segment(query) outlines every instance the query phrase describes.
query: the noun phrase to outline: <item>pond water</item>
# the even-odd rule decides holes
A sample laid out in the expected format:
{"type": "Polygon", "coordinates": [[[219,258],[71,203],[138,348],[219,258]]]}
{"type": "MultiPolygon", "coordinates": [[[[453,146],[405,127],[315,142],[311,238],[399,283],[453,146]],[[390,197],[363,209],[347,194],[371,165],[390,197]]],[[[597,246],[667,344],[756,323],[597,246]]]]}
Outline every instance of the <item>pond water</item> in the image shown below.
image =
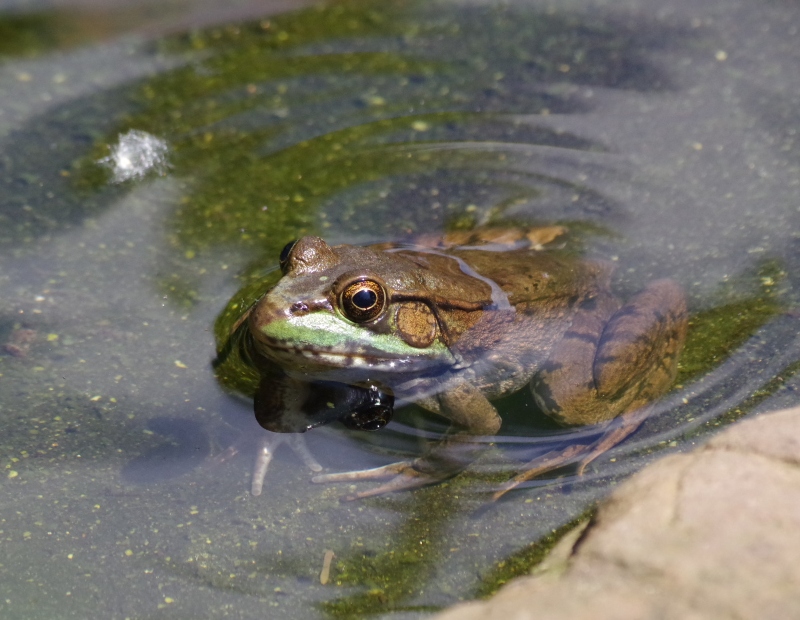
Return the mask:
{"type": "MultiPolygon", "coordinates": [[[[689,449],[726,422],[798,402],[797,287],[800,207],[800,5],[791,1],[437,2],[351,0],[310,7],[296,3],[201,2],[92,4],[0,3],[0,493],[0,616],[7,618],[103,617],[108,618],[418,618],[463,599],[484,595],[532,565],[563,527],[582,516],[620,480],[661,455],[689,449]],[[319,234],[332,243],[371,243],[484,225],[561,224],[580,234],[576,253],[615,264],[614,289],[626,297],[656,278],[673,277],[687,292],[692,322],[676,385],[638,432],[577,476],[570,468],[524,485],[495,504],[486,503],[490,493],[557,432],[522,394],[500,402],[505,426],[470,471],[436,487],[344,503],[349,484],[314,485],[302,460],[286,446],[276,451],[260,497],[249,495],[250,472],[261,430],[253,418],[247,380],[211,368],[229,325],[228,300],[249,300],[274,277],[281,247],[301,234],[319,234]],[[327,550],[334,553],[327,585],[319,582],[327,550]]],[[[381,464],[419,453],[425,440],[441,432],[442,424],[410,408],[384,431],[368,434],[331,426],[308,433],[308,447],[329,472],[381,464]]]]}

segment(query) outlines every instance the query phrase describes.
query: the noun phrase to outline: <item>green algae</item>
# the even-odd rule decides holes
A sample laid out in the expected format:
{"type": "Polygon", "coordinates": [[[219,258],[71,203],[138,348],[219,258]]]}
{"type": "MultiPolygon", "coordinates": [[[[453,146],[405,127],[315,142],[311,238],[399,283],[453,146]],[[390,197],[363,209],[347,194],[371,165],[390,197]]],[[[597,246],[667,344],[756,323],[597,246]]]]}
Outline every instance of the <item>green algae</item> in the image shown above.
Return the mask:
{"type": "Polygon", "coordinates": [[[0,61],[4,58],[32,58],[57,50],[66,50],[80,45],[84,45],[91,41],[108,37],[112,30],[119,29],[120,25],[113,12],[105,12],[101,10],[85,10],[81,11],[58,9],[35,11],[11,11],[0,14],[0,61]]]}
{"type": "Polygon", "coordinates": [[[474,593],[475,598],[481,599],[490,597],[508,582],[515,578],[528,575],[547,557],[550,552],[566,535],[591,519],[596,511],[596,507],[591,507],[572,520],[552,530],[550,534],[544,536],[524,547],[495,564],[493,568],[486,574],[482,578],[474,593]]]}
{"type": "Polygon", "coordinates": [[[708,308],[692,313],[685,347],[679,362],[679,370],[676,384],[681,385],[701,377],[724,361],[762,326],[786,309],[786,301],[782,299],[779,285],[786,275],[777,261],[769,261],[723,284],[713,296],[708,308]]]}
{"type": "MultiPolygon", "coordinates": [[[[222,362],[214,369],[221,383],[236,392],[251,394],[257,377],[229,338],[232,326],[278,274],[265,272],[285,242],[309,231],[380,240],[427,229],[429,204],[412,191],[394,199],[390,190],[413,183],[437,190],[463,176],[502,186],[503,192],[472,209],[471,185],[445,205],[435,227],[445,230],[471,228],[492,217],[502,220],[505,207],[538,196],[538,184],[559,180],[540,177],[494,179],[507,162],[496,154],[443,151],[432,148],[444,141],[480,142],[491,138],[601,152],[602,146],[540,128],[534,130],[503,115],[576,112],[581,107],[567,95],[534,89],[546,81],[658,90],[665,80],[637,60],[637,38],[572,18],[494,9],[483,11],[481,19],[441,14],[438,21],[414,17],[420,3],[345,2],[331,4],[243,26],[199,31],[165,41],[164,53],[186,57],[186,65],[142,82],[128,92],[132,113],[97,141],[92,154],[76,166],[74,187],[84,192],[99,191],[107,182],[107,172],[95,164],[118,134],[134,127],[167,137],[174,149],[171,174],[183,181],[182,195],[168,215],[164,237],[168,249],[159,264],[158,285],[172,303],[189,308],[202,301],[203,259],[221,247],[241,254],[230,262],[242,287],[219,316],[214,327],[222,362]],[[402,42],[391,52],[345,46],[371,38],[377,47],[391,40],[402,42]],[[432,52],[436,36],[464,48],[462,54],[432,52]],[[311,119],[331,119],[309,127],[311,119]]],[[[445,525],[464,517],[465,511],[452,496],[460,480],[401,499],[405,518],[391,536],[391,549],[380,549],[387,532],[375,531],[367,553],[355,544],[339,554],[332,579],[349,593],[320,606],[332,618],[364,617],[388,610],[422,612],[437,608],[412,603],[446,553],[445,525]]],[[[166,534],[147,552],[173,577],[186,577],[203,587],[279,600],[274,578],[313,577],[314,544],[282,543],[277,561],[265,551],[242,560],[236,551],[253,523],[270,538],[304,539],[303,527],[280,531],[252,505],[242,523],[228,523],[231,509],[211,499],[203,509],[219,511],[219,519],[174,530],[187,538],[166,534]]],[[[687,384],[721,363],[781,310],[773,286],[758,290],[738,282],[705,309],[695,312],[679,381],[687,384]]],[[[152,446],[153,440],[130,438],[122,431],[111,443],[102,441],[105,414],[135,411],[134,407],[104,408],[81,396],[79,416],[98,419],[87,441],[73,450],[103,455],[122,445],[132,453],[152,446]]],[[[477,589],[482,596],[538,563],[564,527],[499,562],[477,589]]],[[[181,493],[145,496],[161,509],[155,517],[148,514],[148,502],[132,499],[126,507],[132,528],[156,531],[179,520],[181,493]]],[[[319,514],[334,511],[330,498],[308,500],[303,526],[313,528],[319,514]]],[[[784,373],[753,394],[754,399],[774,392],[784,373]]],[[[289,529],[297,518],[288,508],[274,521],[289,529]]],[[[37,428],[38,422],[21,420],[14,437],[37,428]]],[[[69,402],[60,397],[41,406],[68,410],[69,402]]],[[[148,551],[139,533],[131,545],[137,555],[148,551]]],[[[305,582],[286,592],[307,597],[305,582]]],[[[291,497],[291,490],[270,500],[276,505],[291,497]]],[[[98,571],[98,564],[87,563],[82,570],[98,571]]]]}
{"type": "MultiPolygon", "coordinates": [[[[390,507],[403,514],[403,522],[393,533],[385,548],[373,553],[355,549],[337,561],[332,575],[337,586],[358,586],[360,591],[322,604],[321,609],[331,618],[346,620],[371,616],[390,611],[437,611],[440,607],[428,605],[412,605],[407,602],[418,596],[439,565],[442,557],[447,551],[448,539],[444,534],[449,523],[465,518],[464,509],[457,493],[471,482],[462,477],[455,480],[404,497],[400,502],[393,501],[390,507]]],[[[387,500],[372,500],[383,503],[387,500]]]]}
{"type": "Polygon", "coordinates": [[[109,170],[95,163],[105,157],[117,137],[133,129],[159,136],[170,144],[170,177],[181,179],[183,190],[167,220],[170,270],[163,270],[156,284],[171,301],[189,308],[196,303],[203,276],[199,263],[220,248],[232,252],[245,284],[272,263],[285,242],[308,233],[347,235],[371,239],[394,238],[420,230],[463,226],[477,217],[468,211],[482,187],[494,187],[485,207],[479,204],[481,217],[498,204],[519,204],[537,197],[545,184],[571,186],[589,202],[602,204],[605,199],[586,188],[534,171],[505,174],[506,155],[477,145],[499,141],[602,152],[602,147],[565,132],[538,126],[531,115],[580,112],[585,106],[568,91],[541,87],[548,82],[606,86],[651,91],[667,88],[666,78],[641,58],[647,44],[636,34],[601,24],[588,25],[575,16],[508,7],[470,7],[454,12],[444,5],[407,1],[346,0],[298,10],[251,23],[200,30],[168,38],[161,43],[162,54],[180,64],[123,90],[130,112],[72,168],[73,189],[87,197],[108,186],[109,170]],[[460,187],[437,212],[410,187],[438,189],[443,186],[460,187]]]}

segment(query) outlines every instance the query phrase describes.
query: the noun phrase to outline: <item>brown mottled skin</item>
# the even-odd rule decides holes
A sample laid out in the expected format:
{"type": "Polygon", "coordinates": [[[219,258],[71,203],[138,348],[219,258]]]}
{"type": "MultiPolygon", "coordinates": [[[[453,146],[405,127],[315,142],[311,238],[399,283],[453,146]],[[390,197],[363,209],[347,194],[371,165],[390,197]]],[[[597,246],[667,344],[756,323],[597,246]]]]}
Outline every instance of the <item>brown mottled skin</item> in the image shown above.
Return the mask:
{"type": "Polygon", "coordinates": [[[621,416],[630,416],[661,395],[672,385],[686,332],[687,316],[683,291],[672,280],[657,280],[623,305],[610,291],[610,269],[606,264],[582,260],[546,250],[470,246],[452,249],[329,246],[319,237],[304,237],[294,245],[282,265],[285,276],[252,309],[247,320],[257,356],[276,364],[294,381],[322,378],[346,382],[375,379],[390,387],[401,402],[414,402],[449,419],[454,425],[449,437],[416,461],[395,464],[371,473],[359,472],[316,477],[317,482],[394,476],[393,481],[358,496],[420,486],[453,474],[473,459],[475,450],[467,448],[469,436],[497,434],[502,421],[490,401],[529,386],[542,411],[564,425],[596,424],[621,416]],[[374,279],[379,314],[366,320],[349,318],[342,299],[374,279]],[[310,318],[324,315],[317,324],[310,318]],[[341,328],[342,336],[330,336],[341,328]]]}

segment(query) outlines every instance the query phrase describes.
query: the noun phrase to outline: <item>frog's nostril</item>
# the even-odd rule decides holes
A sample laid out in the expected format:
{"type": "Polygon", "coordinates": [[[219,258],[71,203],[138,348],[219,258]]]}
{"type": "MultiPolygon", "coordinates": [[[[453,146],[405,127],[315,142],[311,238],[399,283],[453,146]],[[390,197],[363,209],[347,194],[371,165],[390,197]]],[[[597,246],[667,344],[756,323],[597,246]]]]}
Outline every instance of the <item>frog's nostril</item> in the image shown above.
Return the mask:
{"type": "Polygon", "coordinates": [[[296,302],[290,306],[290,312],[293,314],[300,314],[308,312],[308,305],[303,302],[296,302]]]}

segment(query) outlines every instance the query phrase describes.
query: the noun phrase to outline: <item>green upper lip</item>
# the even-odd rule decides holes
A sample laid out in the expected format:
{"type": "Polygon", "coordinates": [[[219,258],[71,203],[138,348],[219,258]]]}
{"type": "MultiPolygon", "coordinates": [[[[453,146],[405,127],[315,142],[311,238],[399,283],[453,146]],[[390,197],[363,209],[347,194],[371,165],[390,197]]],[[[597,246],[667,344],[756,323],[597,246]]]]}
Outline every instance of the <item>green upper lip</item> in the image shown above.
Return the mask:
{"type": "Polygon", "coordinates": [[[414,348],[393,334],[376,334],[363,327],[345,321],[329,313],[318,313],[277,319],[262,325],[255,335],[263,354],[274,359],[279,364],[293,365],[292,356],[297,356],[298,365],[303,359],[331,370],[352,368],[358,365],[388,372],[407,372],[433,364],[447,364],[452,362],[452,355],[445,345],[437,342],[432,346],[424,349],[414,348]],[[359,361],[363,364],[352,363],[359,361]]]}

